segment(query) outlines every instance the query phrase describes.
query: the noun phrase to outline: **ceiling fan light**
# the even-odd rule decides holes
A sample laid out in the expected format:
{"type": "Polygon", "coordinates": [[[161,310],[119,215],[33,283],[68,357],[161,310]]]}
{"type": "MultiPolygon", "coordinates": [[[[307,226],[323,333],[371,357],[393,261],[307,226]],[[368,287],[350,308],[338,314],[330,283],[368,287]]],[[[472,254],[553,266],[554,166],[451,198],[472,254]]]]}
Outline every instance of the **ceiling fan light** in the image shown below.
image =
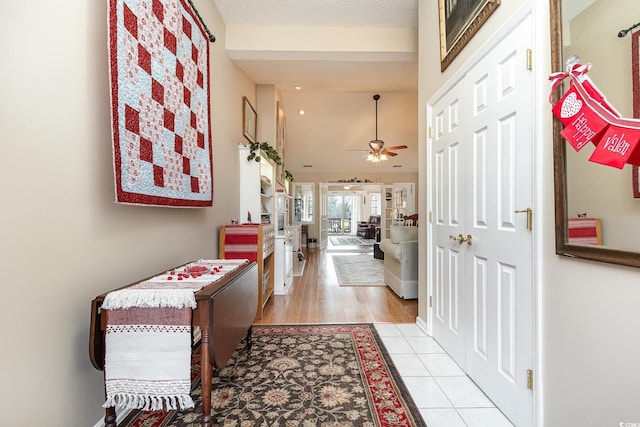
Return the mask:
{"type": "Polygon", "coordinates": [[[369,161],[373,161],[374,159],[374,154],[371,152],[370,152],[367,157],[366,160],[369,161]]]}
{"type": "Polygon", "coordinates": [[[369,146],[370,146],[372,150],[380,150],[384,146],[384,142],[381,140],[376,139],[370,141],[369,146]]]}
{"type": "Polygon", "coordinates": [[[383,153],[384,154],[382,154],[379,156],[381,161],[382,159],[383,161],[388,159],[388,156],[387,155],[383,153]]]}

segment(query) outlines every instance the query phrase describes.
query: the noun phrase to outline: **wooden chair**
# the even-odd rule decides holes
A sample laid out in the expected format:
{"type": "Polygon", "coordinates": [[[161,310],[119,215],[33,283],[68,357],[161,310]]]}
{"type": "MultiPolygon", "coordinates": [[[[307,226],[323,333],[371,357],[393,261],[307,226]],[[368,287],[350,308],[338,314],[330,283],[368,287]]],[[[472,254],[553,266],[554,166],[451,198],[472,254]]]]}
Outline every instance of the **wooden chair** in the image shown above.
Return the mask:
{"type": "Polygon", "coordinates": [[[405,216],[403,217],[404,221],[404,225],[409,226],[417,226],[418,224],[418,213],[414,213],[416,214],[405,216]]]}

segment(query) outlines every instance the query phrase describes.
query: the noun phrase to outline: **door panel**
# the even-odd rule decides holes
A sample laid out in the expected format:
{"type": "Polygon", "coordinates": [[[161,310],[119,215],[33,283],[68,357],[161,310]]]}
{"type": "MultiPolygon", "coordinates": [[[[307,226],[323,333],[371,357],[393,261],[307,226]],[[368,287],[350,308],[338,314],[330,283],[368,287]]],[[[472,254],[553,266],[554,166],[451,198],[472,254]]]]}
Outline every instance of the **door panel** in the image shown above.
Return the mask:
{"type": "Polygon", "coordinates": [[[432,142],[432,204],[434,216],[431,253],[434,257],[433,295],[435,308],[432,318],[434,337],[452,357],[514,423],[520,427],[532,426],[532,393],[527,388],[527,370],[532,368],[532,236],[526,225],[526,216],[515,212],[532,206],[532,106],[533,88],[531,71],[526,69],[527,48],[531,43],[531,19],[530,15],[472,67],[459,82],[431,108],[431,122],[435,129],[432,142]],[[450,240],[460,235],[473,237],[462,242],[450,240]]]}
{"type": "Polygon", "coordinates": [[[464,114],[462,109],[464,105],[460,100],[464,97],[463,84],[461,83],[450,90],[433,108],[434,139],[432,148],[434,165],[432,174],[434,204],[433,232],[434,274],[434,298],[436,307],[433,324],[434,335],[451,356],[464,368],[465,358],[465,339],[464,330],[459,327],[465,324],[466,306],[464,287],[464,272],[462,268],[466,261],[466,253],[460,250],[460,244],[449,237],[461,234],[465,222],[464,197],[465,192],[463,174],[460,145],[462,130],[460,119],[464,114]]]}

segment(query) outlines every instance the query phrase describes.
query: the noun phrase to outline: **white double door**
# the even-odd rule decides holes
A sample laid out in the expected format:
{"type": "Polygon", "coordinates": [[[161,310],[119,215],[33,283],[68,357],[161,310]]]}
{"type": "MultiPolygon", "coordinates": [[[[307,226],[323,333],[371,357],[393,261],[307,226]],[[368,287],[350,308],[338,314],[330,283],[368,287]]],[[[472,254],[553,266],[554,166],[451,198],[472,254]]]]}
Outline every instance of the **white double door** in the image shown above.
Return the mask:
{"type": "Polygon", "coordinates": [[[532,323],[532,232],[528,229],[526,208],[532,208],[533,76],[527,65],[527,50],[531,45],[531,19],[529,15],[465,73],[464,77],[429,108],[429,120],[432,130],[430,158],[432,223],[432,237],[429,250],[432,305],[431,316],[433,336],[460,366],[517,427],[532,426],[532,391],[527,388],[528,372],[532,367],[533,340],[532,323]]]}

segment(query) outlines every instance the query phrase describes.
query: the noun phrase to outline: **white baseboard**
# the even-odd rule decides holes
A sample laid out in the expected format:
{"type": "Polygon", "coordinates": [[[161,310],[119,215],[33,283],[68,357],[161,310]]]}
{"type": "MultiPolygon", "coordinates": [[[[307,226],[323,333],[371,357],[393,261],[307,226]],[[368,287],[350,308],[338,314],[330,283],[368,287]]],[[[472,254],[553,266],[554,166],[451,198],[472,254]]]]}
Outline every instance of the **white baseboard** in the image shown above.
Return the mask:
{"type": "MultiPolygon", "coordinates": [[[[120,424],[129,414],[132,410],[129,409],[125,410],[117,411],[116,424],[120,424]]],[[[94,425],[94,427],[105,427],[104,418],[94,425]]]]}
{"type": "Polygon", "coordinates": [[[430,336],[431,335],[429,332],[427,323],[420,317],[418,316],[416,319],[416,325],[424,332],[428,335],[430,336]]]}

